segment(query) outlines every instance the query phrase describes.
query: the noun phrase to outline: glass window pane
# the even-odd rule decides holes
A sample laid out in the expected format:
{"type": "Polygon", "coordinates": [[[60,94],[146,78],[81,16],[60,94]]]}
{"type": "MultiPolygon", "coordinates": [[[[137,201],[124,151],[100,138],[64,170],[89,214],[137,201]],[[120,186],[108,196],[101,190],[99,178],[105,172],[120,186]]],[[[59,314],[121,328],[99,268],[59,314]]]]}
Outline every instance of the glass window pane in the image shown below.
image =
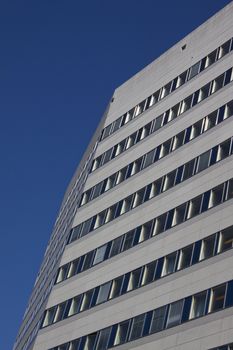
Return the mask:
{"type": "Polygon", "coordinates": [[[135,230],[133,230],[131,231],[126,234],[125,235],[124,240],[121,251],[124,251],[131,248],[132,247],[134,238],[135,230]]]}
{"type": "Polygon", "coordinates": [[[85,347],[84,345],[84,350],[93,350],[94,348],[96,338],[97,334],[98,333],[91,333],[93,334],[89,334],[86,338],[85,347]]]}
{"type": "Polygon", "coordinates": [[[142,269],[143,268],[139,268],[135,270],[130,273],[130,275],[127,291],[133,290],[139,287],[140,280],[142,269]]]}
{"type": "Polygon", "coordinates": [[[145,317],[146,314],[143,314],[136,317],[134,317],[132,322],[130,336],[129,335],[129,340],[131,341],[138,338],[142,336],[143,329],[145,317]]]}
{"type": "Polygon", "coordinates": [[[206,259],[212,257],[214,253],[215,241],[215,235],[213,235],[205,239],[203,239],[202,244],[201,251],[200,260],[206,259]]]}
{"type": "Polygon", "coordinates": [[[104,245],[96,249],[95,256],[93,263],[93,265],[97,265],[95,264],[102,262],[104,260],[105,252],[106,252],[107,244],[104,245]]]}
{"type": "Polygon", "coordinates": [[[109,282],[105,283],[106,284],[100,286],[97,299],[96,304],[102,303],[103,302],[107,300],[109,295],[109,293],[111,286],[111,282],[109,282]]]}
{"type": "Polygon", "coordinates": [[[219,252],[223,252],[227,250],[232,248],[233,246],[233,226],[230,227],[224,230],[220,233],[219,251],[219,252]]]}
{"type": "Polygon", "coordinates": [[[171,327],[180,324],[182,314],[183,304],[183,300],[182,300],[175,302],[171,304],[170,304],[168,316],[166,328],[171,327]]]}
{"type": "Polygon", "coordinates": [[[127,338],[128,331],[130,322],[129,320],[122,322],[118,325],[115,339],[114,344],[114,345],[118,345],[126,342],[127,338]]]}
{"type": "Polygon", "coordinates": [[[193,245],[189,245],[191,246],[186,247],[182,249],[181,248],[180,255],[178,269],[183,269],[190,266],[191,262],[193,249],[193,245]]]}
{"type": "Polygon", "coordinates": [[[80,295],[72,299],[72,301],[68,315],[69,316],[71,316],[79,312],[79,310],[81,302],[82,296],[80,295]]]}
{"type": "Polygon", "coordinates": [[[103,350],[107,349],[109,338],[111,331],[111,327],[107,327],[109,328],[106,328],[100,331],[100,332],[97,344],[95,350],[103,350]]]}
{"type": "Polygon", "coordinates": [[[219,310],[223,308],[224,306],[225,297],[226,289],[226,284],[219,286],[211,289],[211,296],[209,308],[209,312],[211,312],[219,310]]]}
{"type": "Polygon", "coordinates": [[[151,322],[150,333],[153,333],[161,331],[163,328],[164,330],[164,325],[166,313],[167,306],[163,306],[153,311],[152,321],[151,322]]]}
{"type": "Polygon", "coordinates": [[[84,294],[82,301],[82,302],[81,306],[80,311],[83,311],[89,309],[91,302],[93,294],[93,290],[94,292],[93,288],[92,290],[90,290],[85,293],[84,294]]]}
{"type": "Polygon", "coordinates": [[[200,213],[202,198],[202,196],[199,196],[195,198],[189,202],[189,206],[188,211],[187,219],[189,219],[199,214],[200,213]]]}
{"type": "Polygon", "coordinates": [[[192,303],[190,315],[190,319],[196,318],[204,315],[206,299],[206,294],[207,296],[206,290],[205,292],[195,295],[192,299],[192,303]]]}
{"type": "Polygon", "coordinates": [[[189,75],[189,79],[191,79],[199,73],[200,63],[200,61],[198,62],[191,67],[190,70],[189,75]]]}
{"type": "Polygon", "coordinates": [[[121,276],[113,280],[111,290],[109,299],[112,299],[120,295],[121,293],[121,291],[123,283],[124,276],[121,276]]]}
{"type": "Polygon", "coordinates": [[[119,254],[121,246],[122,238],[122,236],[119,237],[113,240],[110,252],[109,257],[112,257],[118,254],[119,254]]]}
{"type": "Polygon", "coordinates": [[[173,252],[175,253],[172,253],[168,255],[164,258],[164,262],[162,276],[164,276],[166,275],[174,272],[175,268],[177,253],[178,252],[173,252]]]}
{"type": "Polygon", "coordinates": [[[201,155],[200,156],[198,160],[198,164],[196,173],[197,172],[199,172],[207,168],[209,164],[210,155],[211,151],[210,150],[201,155]]]}
{"type": "Polygon", "coordinates": [[[142,280],[142,285],[145,285],[153,281],[154,279],[155,274],[157,265],[157,261],[154,261],[150,263],[145,266],[144,272],[142,280]]]}

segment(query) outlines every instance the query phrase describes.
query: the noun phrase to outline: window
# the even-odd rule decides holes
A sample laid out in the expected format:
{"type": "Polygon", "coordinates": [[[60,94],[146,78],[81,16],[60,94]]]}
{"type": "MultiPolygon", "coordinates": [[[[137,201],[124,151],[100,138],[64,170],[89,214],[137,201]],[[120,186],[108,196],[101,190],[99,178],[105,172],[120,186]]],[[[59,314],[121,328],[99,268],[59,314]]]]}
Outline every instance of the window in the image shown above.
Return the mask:
{"type": "Polygon", "coordinates": [[[66,304],[66,302],[59,304],[57,307],[53,322],[54,323],[59,321],[63,319],[63,315],[65,310],[66,304]]]}
{"type": "Polygon", "coordinates": [[[69,266],[69,264],[67,264],[65,265],[61,267],[60,267],[56,282],[57,283],[58,283],[66,279],[67,274],[69,266]]]}
{"type": "Polygon", "coordinates": [[[146,154],[143,166],[143,168],[145,168],[152,164],[154,160],[154,157],[155,151],[153,148],[153,150],[146,154]]]}
{"type": "Polygon", "coordinates": [[[82,302],[81,306],[80,311],[83,311],[89,309],[90,307],[93,294],[93,290],[94,289],[90,290],[85,293],[84,294],[82,301],[82,302]]]}
{"type": "Polygon", "coordinates": [[[181,146],[182,146],[184,141],[185,131],[183,131],[178,134],[179,135],[174,136],[173,141],[172,149],[173,151],[177,149],[181,146]]]}
{"type": "Polygon", "coordinates": [[[219,161],[225,158],[229,155],[230,151],[231,143],[231,139],[229,139],[218,146],[217,161],[219,161]]]}
{"type": "Polygon", "coordinates": [[[130,275],[127,291],[133,290],[139,287],[140,280],[142,269],[143,271],[143,268],[139,268],[135,270],[130,273],[130,275]]]}
{"type": "Polygon", "coordinates": [[[189,79],[191,79],[199,73],[200,63],[200,61],[198,62],[191,67],[189,73],[189,79]]]}
{"type": "Polygon", "coordinates": [[[209,162],[210,156],[211,151],[210,150],[206,152],[199,156],[198,161],[197,172],[199,172],[205,169],[209,166],[209,162]]]}
{"type": "Polygon", "coordinates": [[[145,266],[144,272],[142,280],[142,285],[145,285],[153,281],[154,279],[155,274],[157,265],[157,261],[154,261],[150,263],[145,266]]]}
{"type": "Polygon", "coordinates": [[[176,170],[175,170],[171,172],[165,176],[163,186],[163,190],[162,190],[163,192],[174,186],[174,184],[176,176],[176,170]]]}
{"type": "Polygon", "coordinates": [[[130,320],[126,320],[128,321],[120,322],[122,323],[118,324],[117,331],[114,343],[114,345],[118,345],[126,342],[127,338],[128,331],[130,322],[130,320]]]}
{"type": "Polygon", "coordinates": [[[82,299],[81,295],[79,296],[78,296],[72,299],[72,301],[69,311],[68,316],[71,316],[79,312],[80,305],[81,303],[81,299],[82,299]]]}
{"type": "Polygon", "coordinates": [[[193,296],[192,299],[192,304],[189,318],[191,319],[199,317],[204,315],[206,302],[206,295],[207,295],[206,291],[204,292],[203,292],[193,296]]]}
{"type": "Polygon", "coordinates": [[[218,110],[215,111],[208,115],[205,119],[204,127],[204,131],[206,131],[210,129],[216,125],[217,121],[218,114],[218,110]]]}
{"type": "Polygon", "coordinates": [[[200,260],[206,259],[212,257],[214,255],[215,239],[215,235],[211,235],[211,236],[205,239],[203,239],[202,244],[201,251],[200,260]]]}
{"type": "Polygon", "coordinates": [[[187,219],[189,219],[199,214],[200,213],[202,198],[201,194],[200,196],[197,197],[193,199],[189,202],[189,205],[187,219]]]}
{"type": "Polygon", "coordinates": [[[82,231],[80,235],[80,237],[82,237],[89,233],[91,228],[92,222],[92,218],[89,219],[83,223],[83,226],[82,231]]]}
{"type": "Polygon", "coordinates": [[[72,229],[71,236],[69,241],[70,243],[76,240],[77,240],[78,236],[79,237],[81,230],[82,226],[81,224],[77,226],[72,229]]]}
{"type": "Polygon", "coordinates": [[[93,263],[93,265],[95,265],[104,260],[105,252],[106,252],[107,244],[104,245],[96,249],[95,257],[93,263]]]}
{"type": "Polygon", "coordinates": [[[94,185],[92,196],[92,200],[99,196],[101,192],[101,190],[103,183],[101,182],[99,183],[95,186],[94,185]]]}
{"type": "Polygon", "coordinates": [[[233,180],[229,180],[228,183],[227,191],[226,200],[228,200],[232,198],[233,198],[233,180]]]}
{"type": "Polygon", "coordinates": [[[150,238],[152,229],[153,229],[153,220],[151,221],[146,223],[141,226],[141,228],[139,242],[141,242],[150,238]]]}
{"type": "Polygon", "coordinates": [[[180,75],[179,75],[177,83],[177,87],[176,88],[180,87],[182,85],[186,82],[187,74],[188,70],[185,71],[185,72],[180,75]]]}
{"type": "Polygon", "coordinates": [[[142,336],[144,324],[145,318],[146,313],[141,315],[137,316],[133,318],[131,328],[130,337],[129,335],[129,340],[131,341],[138,338],[142,336]]]}
{"type": "Polygon", "coordinates": [[[155,224],[153,234],[153,236],[159,234],[164,231],[166,220],[167,215],[166,213],[162,215],[157,218],[156,217],[155,224]]]}
{"type": "Polygon", "coordinates": [[[82,267],[82,271],[83,271],[89,268],[92,264],[93,257],[94,253],[94,251],[92,251],[88,252],[85,256],[85,259],[82,267]]]}
{"type": "Polygon", "coordinates": [[[185,218],[186,208],[186,204],[183,204],[179,206],[180,207],[175,208],[173,217],[172,226],[178,225],[179,224],[183,222],[185,218]]]}
{"type": "Polygon", "coordinates": [[[73,276],[77,273],[81,259],[82,258],[79,258],[71,262],[68,273],[66,278],[69,278],[73,276]]]}
{"type": "Polygon", "coordinates": [[[229,52],[230,48],[230,46],[231,40],[228,40],[227,42],[222,45],[219,49],[218,55],[218,59],[222,58],[223,56],[229,52]]]}
{"type": "Polygon", "coordinates": [[[103,139],[109,136],[111,131],[112,124],[109,124],[108,126],[103,129],[102,139],[103,139]]]}
{"type": "Polygon", "coordinates": [[[226,290],[226,284],[219,286],[212,288],[211,292],[211,296],[209,308],[208,312],[213,312],[221,309],[224,307],[224,303],[226,290]]]}
{"type": "Polygon", "coordinates": [[[167,306],[164,306],[154,310],[153,312],[151,324],[150,331],[150,333],[153,333],[161,331],[163,329],[164,329],[165,318],[166,314],[167,306]]]}
{"type": "Polygon", "coordinates": [[[123,243],[121,251],[124,251],[130,249],[132,247],[134,238],[135,230],[133,230],[131,231],[126,234],[125,234],[123,243]]]}
{"type": "Polygon", "coordinates": [[[121,121],[122,121],[121,117],[117,119],[113,124],[112,133],[113,133],[118,130],[121,126],[121,121]]]}
{"type": "Polygon", "coordinates": [[[100,332],[97,344],[96,345],[95,350],[103,350],[107,349],[109,338],[111,331],[111,327],[107,327],[109,328],[106,328],[100,331],[100,332]]]}
{"type": "Polygon", "coordinates": [[[84,345],[84,350],[93,350],[94,348],[96,338],[97,334],[98,333],[93,333],[89,335],[86,338],[85,347],[84,345]]]}
{"type": "Polygon", "coordinates": [[[110,294],[110,299],[114,298],[120,295],[121,294],[121,290],[123,282],[124,276],[121,276],[113,280],[112,286],[110,294]]]}
{"type": "Polygon", "coordinates": [[[161,177],[160,179],[159,179],[152,183],[150,198],[152,198],[156,196],[161,193],[163,180],[161,177]]]}
{"type": "MultiPolygon", "coordinates": [[[[94,229],[95,229],[103,225],[104,223],[105,218],[106,214],[106,211],[105,210],[101,212],[96,215],[96,221],[95,219],[94,229]]],[[[90,228],[89,231],[86,233],[90,232],[90,228]]]]}
{"type": "Polygon", "coordinates": [[[131,195],[129,196],[123,200],[123,204],[121,209],[120,214],[121,215],[127,212],[131,209],[133,199],[133,195],[131,195]]]}
{"type": "Polygon", "coordinates": [[[189,245],[191,246],[186,247],[182,249],[181,248],[179,262],[178,266],[178,270],[183,269],[190,266],[191,262],[193,249],[193,245],[189,245]]]}
{"type": "Polygon", "coordinates": [[[132,208],[134,208],[140,205],[144,202],[144,198],[146,187],[143,188],[135,193],[134,200],[132,208]]]}
{"type": "Polygon", "coordinates": [[[190,161],[184,165],[183,175],[182,177],[182,181],[184,181],[192,176],[194,172],[195,164],[195,159],[194,159],[190,161]]]}
{"type": "Polygon", "coordinates": [[[117,238],[112,241],[111,249],[110,251],[109,258],[110,258],[118,254],[119,254],[119,253],[121,246],[122,239],[123,237],[121,236],[117,238]]]}
{"type": "Polygon", "coordinates": [[[82,339],[78,339],[71,342],[73,343],[70,343],[70,348],[69,346],[68,350],[79,350],[79,349],[81,350],[80,346],[81,340],[82,339]]]}
{"type": "Polygon", "coordinates": [[[162,276],[164,276],[166,275],[174,272],[175,268],[177,253],[175,252],[176,253],[172,253],[168,255],[164,258],[164,262],[162,276]]]}
{"type": "Polygon", "coordinates": [[[46,312],[45,317],[43,323],[43,327],[45,327],[53,323],[54,316],[56,311],[56,307],[53,307],[49,309],[46,312]]]}
{"type": "Polygon", "coordinates": [[[111,286],[111,282],[109,282],[105,283],[106,284],[100,286],[99,290],[96,304],[99,304],[107,300],[108,298],[109,293],[111,286]]]}
{"type": "Polygon", "coordinates": [[[166,326],[167,328],[170,327],[180,324],[181,320],[182,311],[183,307],[183,300],[182,300],[175,302],[171,304],[170,303],[168,317],[166,326]]]}
{"type": "Polygon", "coordinates": [[[210,197],[209,204],[209,208],[213,207],[221,203],[222,202],[222,198],[223,194],[224,184],[221,184],[210,191],[210,197]]]}
{"type": "Polygon", "coordinates": [[[232,226],[224,230],[220,233],[219,251],[219,252],[223,252],[229,249],[233,248],[233,228],[232,226]]]}
{"type": "Polygon", "coordinates": [[[153,131],[154,132],[162,127],[163,115],[160,116],[155,119],[155,121],[153,131]]]}

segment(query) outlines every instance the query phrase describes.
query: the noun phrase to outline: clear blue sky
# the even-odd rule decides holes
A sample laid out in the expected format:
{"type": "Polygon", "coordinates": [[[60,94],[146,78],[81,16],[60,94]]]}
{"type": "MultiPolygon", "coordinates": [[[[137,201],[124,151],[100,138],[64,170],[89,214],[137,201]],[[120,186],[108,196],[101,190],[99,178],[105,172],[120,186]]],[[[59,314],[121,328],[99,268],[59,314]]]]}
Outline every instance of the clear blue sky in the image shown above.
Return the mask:
{"type": "Polygon", "coordinates": [[[11,350],[48,240],[66,187],[101,117],[114,89],[215,13],[230,1],[224,0],[173,0],[167,1],[145,0],[103,0],[90,1],[68,0],[0,0],[0,157],[1,161],[0,180],[0,205],[1,241],[0,264],[1,283],[0,288],[0,350],[11,350]]]}

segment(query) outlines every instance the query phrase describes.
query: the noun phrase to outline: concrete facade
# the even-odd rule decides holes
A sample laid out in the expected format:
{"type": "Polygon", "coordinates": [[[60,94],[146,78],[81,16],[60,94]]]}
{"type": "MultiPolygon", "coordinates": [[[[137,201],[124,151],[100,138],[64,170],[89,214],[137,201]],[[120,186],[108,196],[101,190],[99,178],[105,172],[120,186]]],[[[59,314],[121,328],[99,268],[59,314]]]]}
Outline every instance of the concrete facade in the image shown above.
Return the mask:
{"type": "MultiPolygon", "coordinates": [[[[233,178],[233,158],[230,156],[225,159],[134,209],[65,246],[54,270],[52,282],[53,286],[44,306],[43,311],[135,269],[191,244],[227,227],[233,225],[233,198],[189,220],[145,241],[138,245],[58,284],[54,284],[57,268],[66,264],[152,219],[226,181],[233,178]]],[[[160,88],[233,37],[233,2],[175,45],[152,63],[114,91],[113,98],[85,157],[87,158],[95,145],[91,161],[188,96],[229,69],[233,67],[233,50],[157,103],[104,140],[99,140],[101,130],[160,88]]],[[[141,314],[203,291],[233,279],[233,255],[231,249],[211,258],[111,300],[48,326],[39,330],[30,347],[23,347],[26,337],[16,346],[15,350],[28,349],[39,350],[62,349],[61,345],[141,314]]],[[[86,204],[77,208],[70,227],[74,227],[152,182],[233,136],[233,118],[228,118],[220,124],[209,130],[147,168],[86,204]]],[[[206,350],[233,342],[233,306],[164,330],[118,346],[119,350],[127,349],[206,350]]],[[[81,191],[85,192],[120,169],[206,116],[233,99],[233,78],[230,83],[143,140],[91,173],[89,166],[81,191]]],[[[66,349],[75,350],[70,344],[66,349]]],[[[67,235],[62,242],[67,240],[67,235]]],[[[86,344],[85,349],[90,349],[86,344]]]]}

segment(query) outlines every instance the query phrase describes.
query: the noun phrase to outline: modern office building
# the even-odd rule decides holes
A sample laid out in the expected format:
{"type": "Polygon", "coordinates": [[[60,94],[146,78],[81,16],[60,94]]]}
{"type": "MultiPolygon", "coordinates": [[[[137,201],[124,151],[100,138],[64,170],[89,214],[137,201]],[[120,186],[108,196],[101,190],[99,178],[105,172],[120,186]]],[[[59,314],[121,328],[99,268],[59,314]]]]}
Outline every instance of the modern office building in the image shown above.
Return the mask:
{"type": "Polygon", "coordinates": [[[233,39],[233,1],[231,3],[137,74],[116,89],[96,132],[67,190],[15,344],[14,350],[103,350],[112,348],[146,350],[202,350],[233,349],[233,269],[233,39]]]}

